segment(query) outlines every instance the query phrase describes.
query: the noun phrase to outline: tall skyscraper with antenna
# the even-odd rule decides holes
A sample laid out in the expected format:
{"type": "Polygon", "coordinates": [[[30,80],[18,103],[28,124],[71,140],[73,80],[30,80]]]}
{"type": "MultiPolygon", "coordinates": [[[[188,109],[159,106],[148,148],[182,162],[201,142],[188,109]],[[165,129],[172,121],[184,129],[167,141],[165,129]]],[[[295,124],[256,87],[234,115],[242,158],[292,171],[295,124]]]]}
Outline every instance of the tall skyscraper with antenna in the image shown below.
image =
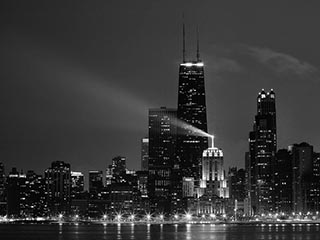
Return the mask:
{"type": "MultiPolygon", "coordinates": [[[[178,120],[184,123],[184,127],[179,127],[177,131],[177,160],[175,167],[180,169],[181,177],[190,177],[198,180],[200,176],[200,172],[199,165],[203,151],[208,148],[208,137],[198,136],[191,131],[187,126],[190,125],[207,133],[207,124],[206,101],[205,92],[204,69],[204,64],[200,59],[199,38],[197,30],[197,41],[196,60],[187,60],[186,56],[185,31],[185,27],[183,23],[183,43],[182,56],[183,60],[179,67],[178,105],[177,112],[178,120]]],[[[199,183],[195,182],[196,187],[199,183]]]]}

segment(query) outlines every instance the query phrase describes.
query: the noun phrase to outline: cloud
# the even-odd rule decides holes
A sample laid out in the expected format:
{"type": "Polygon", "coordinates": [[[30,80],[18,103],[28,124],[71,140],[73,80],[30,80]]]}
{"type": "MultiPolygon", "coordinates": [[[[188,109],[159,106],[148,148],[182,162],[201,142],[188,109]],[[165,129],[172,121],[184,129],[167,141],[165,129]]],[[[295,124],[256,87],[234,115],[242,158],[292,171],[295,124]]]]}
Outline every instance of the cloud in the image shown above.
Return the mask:
{"type": "Polygon", "coordinates": [[[274,71],[280,73],[293,73],[299,75],[303,75],[316,73],[318,70],[316,67],[306,62],[300,60],[288,54],[277,52],[268,48],[263,48],[244,45],[247,54],[255,59],[260,63],[265,65],[274,71]]]}
{"type": "Polygon", "coordinates": [[[230,58],[214,56],[213,59],[213,63],[212,67],[213,71],[217,73],[226,72],[241,72],[242,70],[242,68],[236,60],[230,58]]]}
{"type": "Polygon", "coordinates": [[[207,62],[209,66],[210,64],[210,68],[214,73],[218,74],[225,73],[238,73],[243,71],[243,68],[234,55],[235,52],[233,46],[221,45],[213,45],[211,51],[212,54],[207,56],[206,59],[206,64],[207,62]]]}

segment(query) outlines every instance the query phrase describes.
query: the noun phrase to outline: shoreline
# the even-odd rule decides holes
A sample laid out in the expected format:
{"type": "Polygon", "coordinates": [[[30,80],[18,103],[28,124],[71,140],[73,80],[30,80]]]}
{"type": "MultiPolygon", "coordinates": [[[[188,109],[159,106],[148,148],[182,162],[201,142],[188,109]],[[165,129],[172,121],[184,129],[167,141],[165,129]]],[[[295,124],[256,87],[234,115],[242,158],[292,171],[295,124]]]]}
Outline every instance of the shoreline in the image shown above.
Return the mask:
{"type": "Polygon", "coordinates": [[[65,221],[43,220],[39,221],[35,220],[18,220],[6,221],[0,222],[1,225],[10,224],[10,225],[19,224],[27,224],[34,225],[38,224],[40,225],[44,224],[63,225],[105,225],[103,226],[110,225],[184,225],[188,224],[195,225],[301,225],[320,225],[320,219],[318,220],[302,220],[298,221],[296,220],[264,221],[205,221],[152,221],[148,222],[144,221],[127,222],[105,221],[89,221],[85,220],[81,221],[65,221]]]}

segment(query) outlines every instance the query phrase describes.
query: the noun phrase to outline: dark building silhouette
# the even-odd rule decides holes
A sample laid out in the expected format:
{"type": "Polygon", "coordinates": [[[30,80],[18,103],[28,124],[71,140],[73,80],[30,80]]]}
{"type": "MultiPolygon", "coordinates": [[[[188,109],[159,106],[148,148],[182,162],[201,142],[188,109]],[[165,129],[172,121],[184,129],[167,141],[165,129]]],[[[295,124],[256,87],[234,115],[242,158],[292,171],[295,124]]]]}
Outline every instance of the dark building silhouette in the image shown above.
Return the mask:
{"type": "Polygon", "coordinates": [[[275,211],[280,212],[291,213],[293,209],[293,169],[292,156],[292,152],[287,149],[281,149],[277,151],[276,158],[274,176],[275,183],[274,186],[275,211]]]}
{"type": "Polygon", "coordinates": [[[248,172],[249,195],[254,213],[260,213],[269,212],[274,210],[274,171],[275,157],[277,146],[276,110],[275,95],[272,89],[269,93],[262,90],[257,97],[257,115],[256,113],[253,129],[249,135],[249,174],[248,172]]]}
{"type": "Polygon", "coordinates": [[[3,163],[1,161],[0,164],[0,215],[5,215],[6,211],[6,191],[5,186],[6,188],[6,183],[5,168],[3,163]]]}
{"type": "Polygon", "coordinates": [[[274,186],[275,211],[279,212],[292,213],[290,212],[302,213],[304,214],[308,212],[319,211],[320,201],[320,183],[319,179],[320,171],[320,153],[313,153],[313,146],[304,142],[299,144],[294,144],[288,147],[288,149],[282,149],[277,152],[276,157],[274,176],[275,183],[274,186]]]}
{"type": "Polygon", "coordinates": [[[26,195],[25,197],[26,191],[26,175],[22,173],[19,173],[16,168],[12,168],[12,170],[9,174],[7,180],[6,191],[7,189],[7,215],[10,217],[20,217],[24,215],[25,205],[26,195]]]}
{"type": "Polygon", "coordinates": [[[126,158],[122,156],[118,156],[112,159],[112,172],[115,177],[119,177],[120,178],[121,176],[126,174],[126,158]]]}
{"type": "Polygon", "coordinates": [[[71,204],[71,173],[70,164],[66,163],[62,161],[56,161],[51,163],[51,167],[46,170],[45,169],[46,192],[47,197],[47,201],[50,212],[53,216],[61,213],[69,213],[71,204]]]}
{"type": "Polygon", "coordinates": [[[243,169],[237,169],[237,167],[232,167],[234,168],[229,168],[228,176],[229,186],[229,195],[230,199],[240,201],[244,201],[245,197],[246,197],[245,184],[245,170],[243,169]]]}
{"type": "Polygon", "coordinates": [[[199,177],[199,160],[201,157],[203,151],[208,148],[208,142],[207,137],[198,136],[190,129],[189,125],[190,125],[207,133],[207,125],[206,102],[205,93],[204,70],[203,64],[198,58],[196,61],[188,62],[184,62],[180,64],[179,73],[178,107],[177,112],[177,116],[180,121],[187,124],[178,128],[177,148],[178,152],[179,164],[184,177],[193,177],[197,180],[199,177]]]}
{"type": "MultiPolygon", "coordinates": [[[[194,128],[198,129],[204,132],[207,132],[207,124],[206,101],[205,92],[204,69],[204,63],[200,60],[199,47],[199,41],[197,41],[197,49],[196,60],[192,61],[187,61],[185,55],[185,42],[184,25],[183,27],[183,61],[179,67],[178,105],[177,112],[178,121],[177,138],[177,160],[175,165],[176,171],[180,171],[180,174],[176,173],[175,175],[180,177],[176,181],[178,185],[173,188],[178,189],[182,188],[182,180],[184,177],[189,178],[193,178],[197,181],[200,177],[200,172],[199,165],[203,151],[208,148],[208,141],[207,137],[200,136],[194,132],[194,128]]],[[[181,203],[181,191],[176,192],[175,201],[181,203]]],[[[199,186],[199,182],[195,182],[195,186],[199,186]]],[[[179,211],[181,209],[175,209],[179,211]]]]}
{"type": "Polygon", "coordinates": [[[126,158],[122,156],[117,156],[112,159],[112,164],[107,167],[106,172],[106,185],[109,185],[113,183],[118,183],[125,182],[125,177],[127,169],[126,168],[126,158]]]}
{"type": "Polygon", "coordinates": [[[73,199],[77,199],[82,198],[84,190],[84,174],[80,172],[73,172],[72,170],[71,175],[71,198],[73,199]]]}
{"type": "Polygon", "coordinates": [[[26,180],[25,182],[26,186],[25,195],[25,206],[24,215],[30,217],[38,217],[47,215],[48,211],[48,206],[46,200],[46,185],[45,180],[43,176],[35,173],[34,171],[30,170],[26,172],[26,180]]]}
{"type": "Polygon", "coordinates": [[[149,150],[149,138],[142,138],[141,141],[141,170],[144,171],[148,171],[148,166],[149,150]]]}
{"type": "Polygon", "coordinates": [[[313,158],[313,173],[311,186],[310,193],[310,201],[312,205],[310,206],[313,211],[320,211],[320,153],[314,153],[313,158]]]}
{"type": "Polygon", "coordinates": [[[295,144],[289,147],[292,153],[293,181],[293,211],[298,212],[305,212],[311,210],[313,203],[311,202],[310,193],[313,177],[313,160],[314,156],[313,147],[307,143],[304,142],[299,144],[295,144]]]}
{"type": "Polygon", "coordinates": [[[103,171],[97,170],[92,170],[90,171],[89,172],[89,188],[90,198],[94,198],[97,199],[101,198],[101,192],[102,192],[104,187],[103,180],[103,171]]]}
{"type": "Polygon", "coordinates": [[[149,173],[148,186],[148,192],[152,209],[153,211],[168,212],[170,211],[170,207],[172,188],[172,169],[174,165],[175,158],[176,130],[176,109],[161,107],[162,108],[149,109],[149,156],[148,169],[149,173]]]}

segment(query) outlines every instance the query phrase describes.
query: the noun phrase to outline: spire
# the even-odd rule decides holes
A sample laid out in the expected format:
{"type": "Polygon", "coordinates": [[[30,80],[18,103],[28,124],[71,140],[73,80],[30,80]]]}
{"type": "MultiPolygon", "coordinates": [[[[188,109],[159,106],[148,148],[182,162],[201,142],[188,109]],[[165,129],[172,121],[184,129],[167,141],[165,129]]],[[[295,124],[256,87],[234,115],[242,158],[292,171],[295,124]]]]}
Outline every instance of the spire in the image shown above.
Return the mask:
{"type": "Polygon", "coordinates": [[[197,47],[196,58],[198,62],[200,61],[200,57],[199,44],[199,30],[197,25],[196,31],[197,43],[197,47]]]}
{"type": "Polygon", "coordinates": [[[187,61],[185,59],[186,50],[185,49],[185,28],[184,19],[184,15],[183,17],[183,62],[187,61]]]}

